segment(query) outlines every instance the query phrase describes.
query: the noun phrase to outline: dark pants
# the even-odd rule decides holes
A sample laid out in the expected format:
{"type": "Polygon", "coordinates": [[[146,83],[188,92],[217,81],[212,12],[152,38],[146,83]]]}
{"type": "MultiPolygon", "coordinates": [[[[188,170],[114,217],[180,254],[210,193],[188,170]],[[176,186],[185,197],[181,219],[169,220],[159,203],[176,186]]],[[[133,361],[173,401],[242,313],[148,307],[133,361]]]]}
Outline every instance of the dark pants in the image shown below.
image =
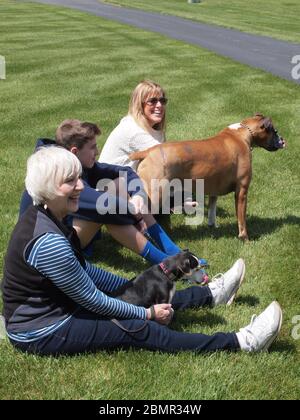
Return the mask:
{"type": "MultiPolygon", "coordinates": [[[[149,320],[141,331],[134,333],[125,332],[111,321],[84,310],[79,310],[62,327],[52,334],[46,337],[30,343],[22,343],[11,340],[13,345],[21,350],[42,355],[75,354],[85,352],[132,347],[169,352],[187,351],[187,350],[199,352],[204,351],[227,350],[236,350],[240,347],[235,333],[217,333],[210,336],[198,333],[192,333],[178,332],[149,320]]],[[[212,297],[209,288],[194,286],[175,293],[172,304],[175,311],[187,308],[198,307],[211,304],[212,297]]],[[[121,325],[129,330],[136,330],[146,322],[142,320],[131,319],[133,320],[120,320],[121,325]]]]}

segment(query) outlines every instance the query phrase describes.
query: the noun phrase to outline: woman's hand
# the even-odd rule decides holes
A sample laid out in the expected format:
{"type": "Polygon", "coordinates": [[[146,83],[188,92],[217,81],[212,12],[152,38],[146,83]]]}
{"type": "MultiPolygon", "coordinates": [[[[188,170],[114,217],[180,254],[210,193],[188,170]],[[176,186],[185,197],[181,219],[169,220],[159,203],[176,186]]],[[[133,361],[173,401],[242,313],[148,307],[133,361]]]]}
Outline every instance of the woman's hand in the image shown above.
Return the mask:
{"type": "Polygon", "coordinates": [[[168,325],[171,321],[173,317],[174,311],[171,304],[157,304],[152,307],[153,309],[151,314],[151,308],[147,308],[147,319],[151,319],[163,325],[168,325]]]}

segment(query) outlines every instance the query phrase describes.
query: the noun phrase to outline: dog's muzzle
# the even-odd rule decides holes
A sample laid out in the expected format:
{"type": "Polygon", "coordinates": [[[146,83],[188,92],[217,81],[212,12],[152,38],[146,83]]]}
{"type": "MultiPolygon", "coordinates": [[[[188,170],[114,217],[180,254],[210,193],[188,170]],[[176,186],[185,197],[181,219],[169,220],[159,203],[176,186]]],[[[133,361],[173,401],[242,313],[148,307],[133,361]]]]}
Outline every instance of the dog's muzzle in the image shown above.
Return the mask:
{"type": "Polygon", "coordinates": [[[278,134],[277,130],[274,130],[274,133],[272,138],[267,147],[267,150],[270,151],[277,151],[278,149],[282,149],[286,147],[286,141],[278,134]]]}

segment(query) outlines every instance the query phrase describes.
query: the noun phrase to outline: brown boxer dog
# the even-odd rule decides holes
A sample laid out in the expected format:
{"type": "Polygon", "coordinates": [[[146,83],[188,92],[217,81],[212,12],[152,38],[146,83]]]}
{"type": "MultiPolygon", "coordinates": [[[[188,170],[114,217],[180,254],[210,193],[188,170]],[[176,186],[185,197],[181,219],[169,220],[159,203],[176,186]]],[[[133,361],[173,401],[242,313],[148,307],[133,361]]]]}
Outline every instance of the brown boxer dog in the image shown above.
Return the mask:
{"type": "MultiPolygon", "coordinates": [[[[271,118],[265,117],[261,114],[257,114],[253,117],[248,118],[239,123],[230,125],[214,136],[203,140],[195,140],[176,142],[168,142],[130,155],[131,160],[139,160],[138,174],[143,181],[151,202],[155,202],[151,189],[151,179],[164,180],[204,179],[204,193],[209,196],[209,205],[208,222],[210,226],[215,226],[217,196],[235,192],[235,203],[239,233],[238,237],[243,240],[248,240],[246,225],[246,214],[247,194],[252,175],[251,156],[252,148],[256,146],[261,147],[269,151],[276,151],[285,147],[286,143],[274,127],[271,118]]],[[[161,201],[162,190],[157,198],[161,201]]]]}

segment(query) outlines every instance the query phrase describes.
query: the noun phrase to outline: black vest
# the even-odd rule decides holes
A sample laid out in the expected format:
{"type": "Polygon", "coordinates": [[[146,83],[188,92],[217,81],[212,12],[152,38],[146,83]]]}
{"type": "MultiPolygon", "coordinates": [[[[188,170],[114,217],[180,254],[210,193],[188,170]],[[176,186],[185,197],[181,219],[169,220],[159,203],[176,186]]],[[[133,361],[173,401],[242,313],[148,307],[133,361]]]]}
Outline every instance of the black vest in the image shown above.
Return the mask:
{"type": "Polygon", "coordinates": [[[78,305],[55,286],[53,282],[44,276],[26,262],[28,256],[32,247],[37,239],[46,233],[57,233],[67,238],[71,245],[75,255],[84,269],[85,267],[85,261],[81,253],[79,240],[74,229],[68,227],[56,219],[49,210],[45,210],[42,206],[30,206],[19,220],[12,234],[5,259],[4,266],[4,275],[2,285],[3,299],[4,307],[3,312],[6,323],[7,330],[10,332],[25,332],[45,327],[65,318],[73,312],[78,305]]]}

